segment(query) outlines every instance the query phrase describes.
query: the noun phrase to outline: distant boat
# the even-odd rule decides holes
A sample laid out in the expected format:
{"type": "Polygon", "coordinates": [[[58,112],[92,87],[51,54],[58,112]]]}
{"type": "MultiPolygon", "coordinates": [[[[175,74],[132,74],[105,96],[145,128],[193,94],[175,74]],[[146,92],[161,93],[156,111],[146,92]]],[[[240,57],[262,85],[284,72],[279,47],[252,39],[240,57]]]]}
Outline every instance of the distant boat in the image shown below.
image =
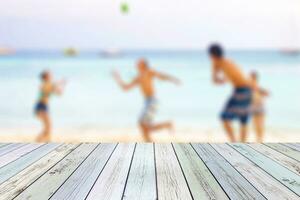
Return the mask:
{"type": "Polygon", "coordinates": [[[64,49],[64,55],[67,56],[74,57],[72,56],[77,56],[78,55],[78,51],[74,48],[68,48],[64,49]]]}
{"type": "Polygon", "coordinates": [[[300,55],[300,49],[285,49],[281,50],[281,53],[286,55],[297,56],[295,55],[300,55]]]}
{"type": "Polygon", "coordinates": [[[110,48],[112,49],[107,49],[102,51],[101,54],[101,56],[108,57],[118,57],[122,55],[122,54],[121,50],[120,50],[116,48],[110,48]]]}
{"type": "Polygon", "coordinates": [[[0,48],[0,56],[4,56],[11,55],[15,53],[15,50],[11,48],[1,47],[0,48]]]}

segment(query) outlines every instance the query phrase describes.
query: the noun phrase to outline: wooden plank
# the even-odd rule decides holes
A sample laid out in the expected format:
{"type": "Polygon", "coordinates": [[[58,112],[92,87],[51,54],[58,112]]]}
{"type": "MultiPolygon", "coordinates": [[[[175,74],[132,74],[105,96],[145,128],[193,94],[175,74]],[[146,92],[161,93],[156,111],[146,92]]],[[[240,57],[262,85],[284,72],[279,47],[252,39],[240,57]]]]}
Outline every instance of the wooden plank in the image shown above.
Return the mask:
{"type": "Polygon", "coordinates": [[[108,162],[106,166],[98,178],[90,192],[87,198],[88,200],[92,199],[95,200],[106,199],[104,200],[115,199],[120,199],[122,198],[130,165],[135,147],[135,144],[131,143],[123,144],[119,144],[115,150],[112,156],[108,162]]]}
{"type": "Polygon", "coordinates": [[[273,143],[265,143],[265,145],[266,145],[273,149],[290,157],[298,161],[300,161],[300,156],[299,152],[293,149],[287,147],[281,144],[273,143]]]}
{"type": "Polygon", "coordinates": [[[154,158],[154,153],[153,144],[146,143],[144,144],[137,144],[130,171],[124,194],[123,199],[130,200],[141,200],[139,199],[148,200],[157,200],[156,187],[155,167],[154,158]]]}
{"type": "Polygon", "coordinates": [[[28,144],[19,148],[1,156],[0,157],[0,168],[15,160],[36,149],[42,145],[43,144],[28,144]]]}
{"type": "Polygon", "coordinates": [[[295,200],[300,198],[294,193],[275,179],[260,168],[257,165],[250,161],[227,144],[212,144],[213,148],[217,150],[232,166],[236,169],[256,188],[268,199],[278,199],[295,200]]]}
{"type": "Polygon", "coordinates": [[[184,177],[183,172],[182,172],[176,156],[171,144],[155,144],[155,157],[156,163],[157,179],[158,199],[163,200],[170,200],[174,199],[179,200],[185,200],[192,199],[189,189],[184,177]]]}
{"type": "Polygon", "coordinates": [[[57,148],[39,160],[16,175],[11,178],[0,185],[0,200],[4,200],[11,199],[15,197],[23,191],[32,183],[51,168],[58,162],[73,150],[77,147],[77,145],[71,144],[66,144],[68,145],[63,145],[57,148]]]}
{"type": "Polygon", "coordinates": [[[24,143],[11,143],[13,144],[9,144],[5,146],[0,149],[0,156],[4,155],[12,151],[14,151],[14,150],[19,148],[25,145],[24,143]]]}
{"type": "Polygon", "coordinates": [[[27,188],[27,189],[15,198],[17,200],[21,200],[25,199],[28,200],[32,200],[49,199],[52,195],[64,182],[71,174],[88,156],[97,146],[99,144],[93,143],[95,144],[82,144],[69,154],[41,177],[27,188]]]}
{"type": "Polygon", "coordinates": [[[195,199],[224,199],[222,200],[228,199],[226,194],[215,179],[206,166],[191,146],[190,144],[173,144],[174,148],[188,183],[192,194],[195,199]]]}
{"type": "Polygon", "coordinates": [[[230,145],[250,160],[260,167],[279,181],[297,194],[300,195],[300,176],[291,171],[274,161],[260,153],[259,153],[250,147],[245,144],[230,144],[230,145]]]}
{"type": "Polygon", "coordinates": [[[300,155],[300,146],[296,145],[298,144],[290,143],[284,143],[284,145],[289,147],[299,152],[300,155]]]}
{"type": "Polygon", "coordinates": [[[249,146],[263,154],[268,157],[274,160],[287,168],[297,174],[300,175],[300,162],[293,159],[269,147],[262,144],[254,143],[253,144],[249,144],[249,146]]]}
{"type": "Polygon", "coordinates": [[[10,143],[0,143],[0,151],[1,153],[1,148],[8,145],[10,143]]]}
{"type": "Polygon", "coordinates": [[[296,145],[299,149],[300,147],[300,143],[299,142],[297,143],[291,143],[289,144],[296,145]]]}
{"type": "Polygon", "coordinates": [[[38,160],[47,154],[52,151],[56,148],[62,144],[51,143],[50,144],[46,144],[29,153],[22,157],[8,164],[1,168],[0,169],[0,184],[2,183],[14,175],[18,173],[38,160]]]}
{"type": "Polygon", "coordinates": [[[95,182],[100,172],[102,171],[115,148],[117,144],[100,144],[84,162],[80,166],[66,181],[50,199],[53,200],[84,200],[95,182]]]}
{"type": "Polygon", "coordinates": [[[261,193],[255,188],[238,172],[214,149],[208,144],[194,144],[192,145],[198,154],[219,182],[225,192],[226,192],[230,199],[238,200],[243,199],[265,199],[265,197],[261,195],[261,193]]]}

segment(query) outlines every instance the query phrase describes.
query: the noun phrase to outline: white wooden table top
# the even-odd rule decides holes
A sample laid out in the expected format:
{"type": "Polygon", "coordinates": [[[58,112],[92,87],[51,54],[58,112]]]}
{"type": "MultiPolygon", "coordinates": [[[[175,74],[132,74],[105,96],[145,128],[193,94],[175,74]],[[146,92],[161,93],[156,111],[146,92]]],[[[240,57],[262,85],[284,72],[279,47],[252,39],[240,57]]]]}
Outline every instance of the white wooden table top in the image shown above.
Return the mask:
{"type": "Polygon", "coordinates": [[[15,199],[23,200],[28,199],[44,200],[48,199],[63,200],[104,200],[108,199],[119,200],[123,199],[130,200],[178,200],[233,199],[237,200],[248,199],[283,199],[300,200],[300,144],[281,144],[277,143],[259,144],[209,144],[167,143],[163,144],[143,143],[100,143],[61,144],[55,143],[42,144],[14,143],[12,144],[0,144],[0,200],[15,199]]]}

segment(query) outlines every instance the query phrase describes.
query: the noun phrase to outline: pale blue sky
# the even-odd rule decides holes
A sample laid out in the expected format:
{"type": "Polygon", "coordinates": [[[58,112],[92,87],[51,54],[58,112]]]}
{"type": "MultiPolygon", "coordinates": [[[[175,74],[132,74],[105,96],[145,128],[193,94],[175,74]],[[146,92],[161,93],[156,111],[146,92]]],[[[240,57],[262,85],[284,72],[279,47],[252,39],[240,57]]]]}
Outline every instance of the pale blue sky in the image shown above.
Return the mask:
{"type": "Polygon", "coordinates": [[[119,48],[142,49],[202,48],[212,41],[220,41],[230,48],[269,48],[300,47],[299,28],[294,26],[300,24],[300,0],[294,0],[163,0],[127,0],[130,6],[130,15],[122,15],[119,10],[121,0],[1,0],[0,15],[0,46],[8,46],[16,48],[25,48],[54,49],[69,46],[88,49],[93,48],[119,48]]]}

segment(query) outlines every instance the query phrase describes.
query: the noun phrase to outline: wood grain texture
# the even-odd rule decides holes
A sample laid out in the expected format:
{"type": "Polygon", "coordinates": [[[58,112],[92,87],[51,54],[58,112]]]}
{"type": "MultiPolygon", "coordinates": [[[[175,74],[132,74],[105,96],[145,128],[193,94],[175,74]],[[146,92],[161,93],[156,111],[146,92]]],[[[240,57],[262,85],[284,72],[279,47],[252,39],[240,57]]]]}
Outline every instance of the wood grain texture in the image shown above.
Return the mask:
{"type": "Polygon", "coordinates": [[[124,143],[118,145],[114,152],[103,171],[101,173],[89,194],[87,198],[89,200],[93,199],[94,200],[98,200],[102,199],[109,200],[114,200],[121,199],[123,194],[130,165],[135,147],[135,144],[131,143],[126,144],[124,143]]]}
{"type": "Polygon", "coordinates": [[[290,157],[298,161],[300,161],[300,156],[299,152],[295,150],[281,144],[273,143],[265,143],[265,145],[266,145],[273,149],[290,157]]]}
{"type": "Polygon", "coordinates": [[[134,144],[52,144],[0,144],[0,153],[2,151],[0,158],[0,199],[60,200],[84,200],[88,199],[99,200],[105,199],[128,200],[161,200],[222,199],[281,199],[296,200],[300,199],[300,188],[299,162],[300,152],[297,150],[299,143],[277,144],[149,144],[144,143],[134,144]]]}
{"type": "Polygon", "coordinates": [[[199,157],[190,144],[174,144],[175,151],[180,162],[182,168],[185,175],[194,199],[222,199],[224,200],[229,198],[227,196],[218,183],[203,162],[199,157]]]}
{"type": "Polygon", "coordinates": [[[0,185],[0,200],[4,200],[11,199],[15,197],[22,192],[32,183],[37,180],[37,179],[51,168],[65,156],[77,147],[77,145],[71,144],[67,144],[59,147],[42,158],[16,175],[6,181],[0,185]]]}
{"type": "Polygon", "coordinates": [[[32,164],[37,161],[56,148],[62,144],[51,143],[49,144],[45,144],[31,152],[16,160],[0,168],[0,184],[2,183],[13,176],[32,164]]]}
{"type": "Polygon", "coordinates": [[[0,143],[0,151],[1,153],[1,148],[9,144],[10,143],[0,143]]]}
{"type": "Polygon", "coordinates": [[[300,148],[300,143],[289,143],[296,146],[299,148],[300,148]]]}
{"type": "Polygon", "coordinates": [[[299,152],[300,154],[300,146],[298,144],[292,143],[285,143],[284,145],[289,147],[299,152]]]}
{"type": "Polygon", "coordinates": [[[4,155],[21,147],[27,144],[23,143],[11,143],[13,144],[9,144],[4,146],[0,149],[0,156],[4,155]]]}
{"type": "Polygon", "coordinates": [[[147,143],[143,144],[137,144],[130,171],[123,198],[127,200],[141,200],[139,199],[148,200],[156,200],[157,196],[156,191],[156,184],[154,156],[154,151],[153,144],[147,143]]]}
{"type": "Polygon", "coordinates": [[[255,164],[250,161],[227,144],[212,144],[213,148],[215,149],[236,169],[256,188],[268,199],[274,199],[297,200],[299,197],[294,193],[260,168],[255,164]]]}
{"type": "Polygon", "coordinates": [[[259,153],[247,145],[245,144],[229,144],[243,155],[253,162],[276,179],[293,191],[298,195],[300,195],[300,176],[299,176],[293,172],[269,158],[260,153],[259,153]]]}
{"type": "Polygon", "coordinates": [[[265,199],[265,197],[255,188],[238,172],[214,149],[208,144],[193,144],[194,148],[198,154],[219,182],[223,189],[231,199],[237,200],[244,199],[265,199]]]}
{"type": "Polygon", "coordinates": [[[34,200],[49,199],[52,195],[64,182],[71,174],[87,157],[96,147],[98,145],[94,143],[95,144],[82,144],[64,158],[41,177],[28,187],[28,188],[15,198],[17,200],[24,200],[22,199],[30,200],[34,200]]]}
{"type": "Polygon", "coordinates": [[[103,169],[105,165],[115,148],[117,144],[100,144],[79,167],[66,181],[55,193],[50,199],[53,200],[84,200],[92,187],[98,176],[103,169]]]}
{"type": "Polygon", "coordinates": [[[16,160],[21,157],[34,150],[41,146],[43,144],[27,144],[23,146],[8,153],[1,156],[0,157],[0,168],[15,160],[16,160]]]}
{"type": "Polygon", "coordinates": [[[185,180],[183,172],[182,172],[176,156],[171,144],[155,144],[155,155],[156,161],[157,179],[158,199],[163,200],[174,200],[172,199],[185,200],[192,199],[189,189],[185,180]]]}
{"type": "Polygon", "coordinates": [[[249,144],[250,146],[251,147],[261,153],[270,158],[274,160],[280,164],[284,166],[295,173],[299,175],[300,175],[300,162],[289,157],[267,146],[262,144],[258,144],[256,143],[254,144],[249,144]]]}

